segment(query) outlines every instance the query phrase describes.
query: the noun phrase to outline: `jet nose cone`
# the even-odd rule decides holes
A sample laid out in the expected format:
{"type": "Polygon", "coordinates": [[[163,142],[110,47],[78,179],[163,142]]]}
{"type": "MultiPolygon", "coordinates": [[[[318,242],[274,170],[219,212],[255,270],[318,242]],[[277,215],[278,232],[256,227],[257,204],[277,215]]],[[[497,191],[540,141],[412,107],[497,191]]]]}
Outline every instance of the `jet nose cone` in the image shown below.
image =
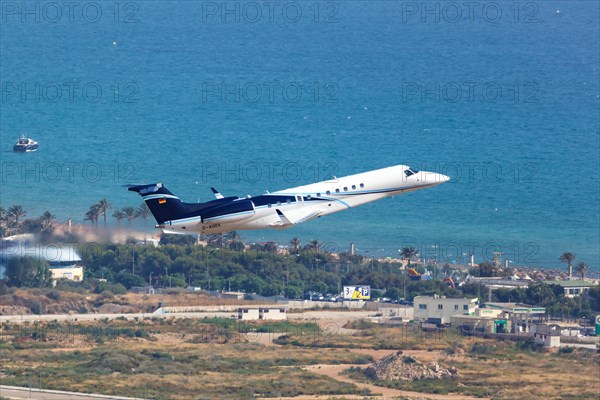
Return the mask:
{"type": "Polygon", "coordinates": [[[450,181],[450,177],[447,176],[442,174],[438,174],[439,176],[439,181],[440,183],[444,183],[450,181]]]}

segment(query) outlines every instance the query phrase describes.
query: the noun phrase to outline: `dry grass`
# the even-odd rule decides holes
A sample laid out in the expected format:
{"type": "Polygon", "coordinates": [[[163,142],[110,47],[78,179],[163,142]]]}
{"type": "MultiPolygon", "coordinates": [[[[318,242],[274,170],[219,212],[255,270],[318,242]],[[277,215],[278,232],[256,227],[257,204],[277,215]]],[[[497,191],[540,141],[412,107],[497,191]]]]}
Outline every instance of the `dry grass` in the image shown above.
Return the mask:
{"type": "MultiPolygon", "coordinates": [[[[246,340],[246,328],[234,331],[241,326],[228,325],[227,321],[212,321],[224,323],[216,329],[206,329],[202,334],[202,328],[215,325],[199,321],[149,321],[142,322],[120,321],[111,322],[112,330],[108,331],[105,326],[95,326],[99,332],[111,332],[107,335],[91,336],[79,332],[89,332],[93,324],[80,324],[71,336],[54,337],[52,329],[46,329],[45,341],[28,338],[13,326],[4,331],[4,339],[14,338],[0,344],[0,373],[4,384],[24,386],[32,379],[36,387],[41,380],[42,387],[46,388],[163,399],[196,399],[205,398],[244,399],[256,396],[273,397],[308,395],[365,394],[353,385],[308,372],[300,368],[301,365],[347,363],[365,363],[372,360],[368,357],[336,349],[326,349],[317,352],[302,348],[266,346],[246,340]],[[116,332],[134,332],[142,327],[146,333],[141,338],[116,332]],[[189,339],[198,336],[204,340],[190,343],[189,339]],[[74,349],[71,343],[84,344],[81,349],[74,349]],[[235,329],[226,334],[228,327],[235,329]]],[[[252,327],[254,336],[261,329],[272,326],[274,330],[285,328],[280,324],[258,324],[252,327]]]]}
{"type": "MultiPolygon", "coordinates": [[[[413,328],[388,327],[361,323],[346,327],[355,330],[350,334],[329,334],[312,323],[261,323],[237,325],[235,321],[215,319],[201,320],[173,320],[147,319],[143,321],[116,320],[81,323],[68,328],[56,322],[38,326],[30,323],[24,331],[19,325],[3,325],[3,336],[0,341],[0,375],[4,384],[27,385],[30,378],[48,388],[165,399],[233,398],[354,395],[364,394],[356,386],[299,368],[304,365],[365,364],[387,352],[381,349],[402,350],[425,362],[436,360],[444,367],[456,366],[463,376],[455,380],[404,383],[374,382],[404,390],[432,393],[456,393],[502,399],[595,399],[600,391],[600,355],[592,351],[576,350],[571,353],[544,353],[513,342],[453,335],[421,332],[413,328]],[[255,340],[261,335],[277,337],[276,332],[288,333],[277,341],[280,346],[264,345],[264,340],[255,340]]],[[[350,375],[358,379],[365,379],[357,370],[350,375]]]]}

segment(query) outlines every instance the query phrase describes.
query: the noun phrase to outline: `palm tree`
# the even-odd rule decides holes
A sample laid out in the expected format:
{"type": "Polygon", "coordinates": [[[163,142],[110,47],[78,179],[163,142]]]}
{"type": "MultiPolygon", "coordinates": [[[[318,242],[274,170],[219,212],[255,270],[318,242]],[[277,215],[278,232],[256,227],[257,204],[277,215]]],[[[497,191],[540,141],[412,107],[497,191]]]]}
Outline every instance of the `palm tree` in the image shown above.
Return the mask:
{"type": "Polygon", "coordinates": [[[137,216],[139,216],[143,218],[143,219],[147,219],[151,213],[150,210],[145,202],[142,202],[140,206],[137,208],[136,212],[137,216]]]}
{"type": "Polygon", "coordinates": [[[2,237],[4,236],[6,225],[6,210],[2,207],[0,205],[0,229],[2,237]]]}
{"type": "Polygon", "coordinates": [[[100,213],[99,206],[98,204],[93,204],[95,205],[90,206],[89,210],[86,212],[84,220],[90,221],[93,224],[97,223],[99,218],[100,213]]]}
{"type": "Polygon", "coordinates": [[[589,265],[585,262],[581,261],[583,262],[578,263],[575,268],[576,271],[581,274],[582,279],[585,279],[585,276],[587,272],[589,269],[589,265]]]}
{"type": "Polygon", "coordinates": [[[45,211],[40,218],[40,222],[42,227],[42,230],[51,230],[53,222],[56,218],[55,215],[51,214],[49,211],[45,211]]]}
{"type": "Polygon", "coordinates": [[[311,240],[305,247],[306,249],[311,250],[315,250],[318,252],[321,246],[321,243],[317,240],[311,240]]]}
{"type": "Polygon", "coordinates": [[[295,255],[299,254],[299,251],[301,247],[301,242],[299,238],[295,237],[291,239],[289,243],[292,247],[295,255]]]}
{"type": "Polygon", "coordinates": [[[567,263],[568,271],[568,277],[571,278],[572,276],[572,263],[575,258],[576,258],[576,254],[571,252],[564,252],[559,258],[560,261],[565,262],[567,263]]]}
{"type": "Polygon", "coordinates": [[[19,218],[26,216],[27,212],[23,210],[22,206],[18,205],[13,205],[15,206],[10,207],[8,211],[8,216],[13,218],[16,226],[20,225],[19,224],[19,218]]]}
{"type": "Polygon", "coordinates": [[[118,221],[120,221],[122,219],[126,218],[126,216],[121,210],[117,210],[113,212],[112,216],[118,221]]]}
{"type": "Polygon", "coordinates": [[[136,218],[137,216],[136,209],[133,207],[129,206],[123,208],[122,211],[129,222],[136,218]]]}
{"type": "Polygon", "coordinates": [[[102,214],[104,223],[106,223],[106,213],[108,209],[112,206],[105,197],[97,203],[99,214],[102,214]]]}
{"type": "Polygon", "coordinates": [[[411,266],[411,260],[416,257],[419,253],[418,250],[411,246],[407,247],[404,247],[400,252],[400,256],[403,258],[408,260],[407,268],[411,266]]]}

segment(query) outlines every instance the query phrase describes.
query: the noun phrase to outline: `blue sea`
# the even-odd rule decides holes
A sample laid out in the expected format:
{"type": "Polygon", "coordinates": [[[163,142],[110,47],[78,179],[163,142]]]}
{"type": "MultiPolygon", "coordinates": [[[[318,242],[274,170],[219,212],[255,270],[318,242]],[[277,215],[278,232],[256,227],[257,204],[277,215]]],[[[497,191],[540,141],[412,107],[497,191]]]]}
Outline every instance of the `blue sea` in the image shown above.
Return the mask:
{"type": "MultiPolygon", "coordinates": [[[[599,1],[497,1],[476,3],[444,1],[331,1],[233,2],[192,1],[84,2],[5,1],[1,2],[0,49],[1,108],[0,121],[1,206],[23,205],[31,218],[49,209],[60,220],[82,221],[89,206],[105,196],[116,208],[139,205],[140,198],[126,190],[124,184],[161,182],[187,202],[211,200],[211,185],[227,195],[257,194],[397,164],[444,173],[453,178],[449,183],[318,219],[284,231],[241,232],[244,240],[287,242],[296,235],[305,242],[318,238],[330,250],[346,250],[352,241],[361,254],[394,257],[406,244],[418,247],[425,258],[464,263],[470,252],[481,262],[499,250],[514,266],[565,267],[557,259],[563,251],[571,251],[597,271],[600,266],[600,146],[599,1]],[[39,152],[15,155],[11,147],[21,133],[40,141],[39,152]]],[[[132,228],[153,231],[154,220],[133,221],[132,228]]]]}

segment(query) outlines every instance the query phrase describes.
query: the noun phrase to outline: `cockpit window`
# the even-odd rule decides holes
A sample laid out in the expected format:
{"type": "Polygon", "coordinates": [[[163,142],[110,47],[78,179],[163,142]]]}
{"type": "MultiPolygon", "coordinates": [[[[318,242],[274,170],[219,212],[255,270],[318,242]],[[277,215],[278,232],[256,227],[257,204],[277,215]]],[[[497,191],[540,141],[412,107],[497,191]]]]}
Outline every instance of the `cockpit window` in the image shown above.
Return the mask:
{"type": "Polygon", "coordinates": [[[404,171],[404,172],[407,178],[419,172],[418,170],[412,169],[410,168],[404,171]]]}

